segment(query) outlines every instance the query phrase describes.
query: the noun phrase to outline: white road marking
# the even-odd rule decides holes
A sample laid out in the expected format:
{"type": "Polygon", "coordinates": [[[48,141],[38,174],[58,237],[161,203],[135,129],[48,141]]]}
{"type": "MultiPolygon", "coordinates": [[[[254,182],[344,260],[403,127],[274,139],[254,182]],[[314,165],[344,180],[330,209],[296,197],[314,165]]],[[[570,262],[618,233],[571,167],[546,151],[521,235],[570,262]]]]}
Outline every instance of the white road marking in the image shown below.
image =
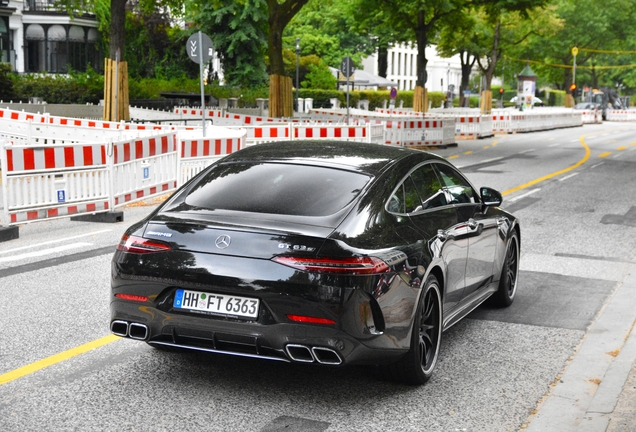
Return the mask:
{"type": "Polygon", "coordinates": [[[604,162],[600,162],[600,163],[594,165],[589,168],[592,169],[601,165],[605,163],[604,162]]]}
{"type": "Polygon", "coordinates": [[[564,181],[575,176],[579,174],[578,172],[576,173],[574,173],[564,177],[558,180],[560,181],[564,181]]]}
{"type": "Polygon", "coordinates": [[[13,261],[17,261],[29,258],[38,257],[55,253],[62,252],[73,249],[81,248],[82,247],[91,246],[93,243],[78,242],[52,248],[39,250],[37,251],[25,253],[23,254],[0,258],[0,263],[8,262],[13,261]]]}
{"type": "Polygon", "coordinates": [[[1,251],[0,250],[0,254],[6,254],[28,249],[37,248],[47,245],[54,244],[58,244],[65,241],[74,240],[95,235],[112,231],[112,229],[107,229],[88,233],[59,239],[49,241],[27,246],[1,251]]]}
{"type": "Polygon", "coordinates": [[[514,202],[526,197],[537,192],[541,190],[541,188],[536,188],[524,194],[518,196],[508,200],[511,202],[514,202]]]}

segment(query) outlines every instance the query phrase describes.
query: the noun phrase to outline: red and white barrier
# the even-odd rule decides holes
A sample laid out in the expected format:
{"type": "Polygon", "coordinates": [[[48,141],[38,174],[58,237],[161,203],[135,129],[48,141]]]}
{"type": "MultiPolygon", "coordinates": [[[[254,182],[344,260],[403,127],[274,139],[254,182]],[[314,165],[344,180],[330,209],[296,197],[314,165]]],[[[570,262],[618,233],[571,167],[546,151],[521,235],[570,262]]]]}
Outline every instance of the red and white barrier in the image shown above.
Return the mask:
{"type": "Polygon", "coordinates": [[[582,110],[581,113],[582,120],[583,124],[597,124],[602,123],[603,119],[602,118],[602,112],[599,110],[582,110]]]}
{"type": "Polygon", "coordinates": [[[200,132],[171,127],[148,131],[108,128],[102,130],[97,123],[93,128],[64,126],[62,122],[35,122],[46,118],[15,112],[16,114],[0,118],[0,124],[11,131],[1,134],[0,157],[2,172],[3,204],[2,223],[7,225],[112,210],[129,203],[172,191],[218,159],[244,147],[245,131],[233,131],[226,128],[212,127],[203,140],[200,132]]]}
{"type": "Polygon", "coordinates": [[[384,144],[412,147],[425,146],[441,146],[453,144],[455,141],[455,123],[454,119],[430,118],[419,120],[401,120],[387,121],[385,127],[385,135],[384,144]]]}
{"type": "MultiPolygon", "coordinates": [[[[246,138],[245,131],[232,131],[225,128],[215,128],[223,130],[224,138],[202,138],[194,132],[180,132],[179,136],[180,140],[180,154],[177,171],[178,175],[178,186],[180,186],[213,163],[223,157],[239,150],[246,146],[246,138]]],[[[211,135],[217,135],[214,127],[209,131],[211,135]]]]}
{"type": "Polygon", "coordinates": [[[493,120],[491,115],[462,115],[455,118],[456,136],[464,138],[483,138],[493,136],[493,120]]]}
{"type": "Polygon", "coordinates": [[[606,115],[606,120],[609,121],[621,121],[619,122],[628,121],[636,121],[636,109],[631,109],[627,110],[607,110],[606,115]]]}
{"type": "Polygon", "coordinates": [[[107,211],[112,207],[109,201],[109,177],[105,144],[86,145],[82,144],[70,145],[53,144],[44,148],[31,145],[23,145],[9,144],[3,139],[0,144],[3,196],[3,220],[5,225],[76,215],[81,213],[107,211]]]}

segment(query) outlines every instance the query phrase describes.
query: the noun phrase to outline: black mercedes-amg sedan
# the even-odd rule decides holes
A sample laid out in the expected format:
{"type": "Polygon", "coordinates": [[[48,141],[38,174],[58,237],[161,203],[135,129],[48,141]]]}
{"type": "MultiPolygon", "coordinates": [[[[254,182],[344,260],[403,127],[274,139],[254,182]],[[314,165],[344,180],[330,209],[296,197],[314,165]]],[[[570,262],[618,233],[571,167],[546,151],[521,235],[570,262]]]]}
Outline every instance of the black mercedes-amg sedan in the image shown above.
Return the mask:
{"type": "Polygon", "coordinates": [[[296,141],[255,145],[219,160],[183,186],[146,218],[127,229],[112,259],[111,332],[120,336],[139,340],[161,349],[186,349],[283,361],[330,365],[377,364],[396,380],[417,385],[430,379],[438,360],[442,333],[489,298],[503,307],[511,304],[516,294],[520,252],[520,225],[514,216],[500,209],[502,194],[485,186],[478,191],[451,163],[431,153],[376,144],[330,141],[296,141]]]}

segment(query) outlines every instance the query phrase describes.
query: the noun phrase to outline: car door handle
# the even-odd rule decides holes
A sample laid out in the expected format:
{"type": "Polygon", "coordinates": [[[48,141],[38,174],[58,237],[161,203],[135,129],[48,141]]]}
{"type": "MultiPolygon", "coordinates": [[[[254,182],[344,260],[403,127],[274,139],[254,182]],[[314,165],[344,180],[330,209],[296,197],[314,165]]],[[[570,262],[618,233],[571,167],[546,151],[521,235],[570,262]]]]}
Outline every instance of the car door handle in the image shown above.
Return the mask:
{"type": "Polygon", "coordinates": [[[470,218],[468,221],[468,225],[470,229],[476,229],[478,225],[476,221],[474,219],[470,218]]]}
{"type": "Polygon", "coordinates": [[[437,233],[437,237],[439,240],[443,242],[447,240],[448,238],[448,232],[443,230],[439,229],[437,233]]]}

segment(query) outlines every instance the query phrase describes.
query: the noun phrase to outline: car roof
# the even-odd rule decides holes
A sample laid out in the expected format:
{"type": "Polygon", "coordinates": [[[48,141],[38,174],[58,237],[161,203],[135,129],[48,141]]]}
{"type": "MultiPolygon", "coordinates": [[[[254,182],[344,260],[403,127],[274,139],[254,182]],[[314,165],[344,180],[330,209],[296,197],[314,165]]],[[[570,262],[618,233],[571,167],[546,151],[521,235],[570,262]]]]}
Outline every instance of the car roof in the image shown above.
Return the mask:
{"type": "Polygon", "coordinates": [[[410,156],[423,160],[429,159],[438,159],[435,155],[422,151],[380,144],[330,140],[302,140],[298,141],[284,141],[254,145],[225,157],[220,163],[236,163],[243,162],[254,163],[265,162],[294,163],[333,167],[352,170],[375,176],[399,161],[410,156]]]}

